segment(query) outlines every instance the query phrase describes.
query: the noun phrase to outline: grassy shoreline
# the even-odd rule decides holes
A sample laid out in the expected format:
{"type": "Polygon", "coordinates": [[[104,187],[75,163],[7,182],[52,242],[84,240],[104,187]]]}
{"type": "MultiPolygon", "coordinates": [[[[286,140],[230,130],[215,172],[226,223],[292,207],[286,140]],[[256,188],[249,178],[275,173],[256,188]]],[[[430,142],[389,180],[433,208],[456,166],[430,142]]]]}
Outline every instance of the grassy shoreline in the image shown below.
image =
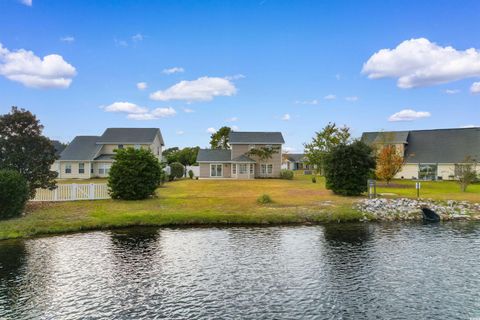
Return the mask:
{"type": "MultiPolygon", "coordinates": [[[[325,189],[323,180],[318,178],[318,183],[312,183],[309,176],[297,175],[294,180],[262,180],[244,181],[184,180],[172,182],[157,190],[157,198],[139,201],[130,201],[106,200],[51,203],[30,203],[26,216],[0,222],[0,240],[16,238],[24,238],[45,235],[141,226],[173,227],[178,226],[210,226],[312,224],[347,222],[359,221],[364,218],[364,214],[354,209],[354,203],[363,198],[359,197],[339,197],[325,189]],[[274,202],[267,205],[256,204],[257,197],[264,193],[269,194],[274,202]]],[[[460,193],[455,182],[426,182],[422,191],[425,197],[440,200],[450,199],[480,202],[480,185],[472,186],[468,193],[460,193]]],[[[378,188],[379,193],[389,193],[388,197],[414,197],[415,190],[410,181],[396,181],[391,186],[378,188]]],[[[73,181],[61,181],[66,184],[73,181]]]]}

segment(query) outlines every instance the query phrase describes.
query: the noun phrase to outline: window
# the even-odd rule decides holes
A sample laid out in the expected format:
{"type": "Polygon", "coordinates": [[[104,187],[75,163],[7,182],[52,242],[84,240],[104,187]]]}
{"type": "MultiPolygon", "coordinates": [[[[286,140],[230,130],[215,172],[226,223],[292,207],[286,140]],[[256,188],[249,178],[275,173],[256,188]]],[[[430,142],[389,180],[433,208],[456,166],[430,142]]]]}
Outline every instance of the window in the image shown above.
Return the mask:
{"type": "Polygon", "coordinates": [[[261,164],[261,173],[264,174],[272,174],[273,170],[273,165],[271,164],[261,164]]]}
{"type": "Polygon", "coordinates": [[[223,175],[222,173],[223,169],[223,165],[221,164],[211,164],[210,167],[210,176],[213,177],[222,177],[223,175]]]}
{"type": "Polygon", "coordinates": [[[239,164],[239,174],[246,174],[247,172],[247,164],[239,164]]]}
{"type": "Polygon", "coordinates": [[[80,174],[84,174],[85,172],[85,163],[79,163],[78,172],[80,174]]]}
{"type": "Polygon", "coordinates": [[[236,164],[232,164],[232,175],[236,175],[237,174],[237,170],[235,169],[237,169],[237,165],[236,164]]]}
{"type": "Polygon", "coordinates": [[[93,163],[91,163],[90,166],[90,171],[92,175],[94,172],[93,163]]]}
{"type": "Polygon", "coordinates": [[[141,145],[137,144],[135,146],[134,144],[134,149],[139,150],[141,147],[141,145]]]}
{"type": "Polygon", "coordinates": [[[254,164],[250,164],[250,175],[253,175],[254,173],[254,164]]]}
{"type": "Polygon", "coordinates": [[[98,171],[99,175],[108,175],[111,167],[111,164],[109,163],[99,163],[98,166],[98,171]]]}
{"type": "Polygon", "coordinates": [[[419,170],[418,175],[419,179],[426,180],[436,180],[437,178],[437,172],[438,168],[437,164],[419,164],[419,170]]]}
{"type": "Polygon", "coordinates": [[[119,144],[117,147],[119,148],[117,149],[123,149],[124,147],[124,145],[123,144],[119,144]]]}
{"type": "Polygon", "coordinates": [[[66,163],[65,166],[65,174],[71,174],[72,170],[71,172],[72,168],[70,163],[66,163]]]}

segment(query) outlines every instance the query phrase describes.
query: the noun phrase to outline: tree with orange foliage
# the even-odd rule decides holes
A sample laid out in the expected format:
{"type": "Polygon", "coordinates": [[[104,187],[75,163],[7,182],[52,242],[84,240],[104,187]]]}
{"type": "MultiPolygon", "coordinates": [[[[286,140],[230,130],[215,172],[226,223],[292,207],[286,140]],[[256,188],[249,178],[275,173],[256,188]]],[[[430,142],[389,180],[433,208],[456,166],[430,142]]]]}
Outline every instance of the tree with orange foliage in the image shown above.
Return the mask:
{"type": "Polygon", "coordinates": [[[377,178],[381,179],[386,181],[388,185],[395,175],[401,170],[404,163],[404,159],[399,153],[394,145],[386,145],[378,152],[377,156],[376,169],[375,171],[377,178]]]}

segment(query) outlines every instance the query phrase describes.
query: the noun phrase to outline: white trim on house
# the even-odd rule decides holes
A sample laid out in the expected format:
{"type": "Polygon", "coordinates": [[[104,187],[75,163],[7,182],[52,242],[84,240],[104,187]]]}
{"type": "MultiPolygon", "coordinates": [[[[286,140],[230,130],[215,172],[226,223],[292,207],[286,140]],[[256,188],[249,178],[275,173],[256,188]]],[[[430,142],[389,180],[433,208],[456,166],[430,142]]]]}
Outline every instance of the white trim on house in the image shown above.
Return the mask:
{"type": "MultiPolygon", "coordinates": [[[[219,163],[214,163],[216,164],[210,164],[209,169],[210,169],[209,176],[212,178],[223,178],[224,176],[224,170],[223,163],[217,164],[219,163]],[[221,166],[221,174],[220,176],[216,175],[212,175],[212,166],[216,166],[217,169],[219,167],[217,166],[221,166]]],[[[218,173],[218,172],[216,168],[215,172],[218,173]]]]}

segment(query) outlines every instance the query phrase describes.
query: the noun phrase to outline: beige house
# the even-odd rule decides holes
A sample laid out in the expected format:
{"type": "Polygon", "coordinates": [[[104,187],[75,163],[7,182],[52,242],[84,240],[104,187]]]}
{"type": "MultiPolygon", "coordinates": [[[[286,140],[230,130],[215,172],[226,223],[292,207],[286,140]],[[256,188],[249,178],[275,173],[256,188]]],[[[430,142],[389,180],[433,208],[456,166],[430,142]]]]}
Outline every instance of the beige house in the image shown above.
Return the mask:
{"type": "Polygon", "coordinates": [[[200,168],[200,179],[243,179],[266,178],[279,178],[282,164],[282,153],[281,148],[284,143],[283,135],[279,132],[231,132],[229,138],[230,150],[206,149],[200,149],[197,158],[200,168]],[[271,147],[279,150],[273,154],[272,158],[262,162],[257,156],[247,156],[248,150],[261,147],[271,147]]]}
{"type": "Polygon", "coordinates": [[[102,136],[78,136],[61,152],[60,157],[52,166],[52,170],[58,172],[58,177],[62,179],[72,178],[85,179],[96,177],[107,177],[111,166],[113,162],[114,150],[130,147],[150,149],[155,156],[161,161],[162,159],[162,148],[164,144],[163,138],[159,128],[107,128],[102,136]]]}
{"type": "MultiPolygon", "coordinates": [[[[429,130],[400,131],[388,132],[366,132],[362,134],[362,141],[372,146],[378,150],[384,145],[394,145],[399,153],[404,156],[405,162],[402,170],[394,177],[398,179],[449,180],[455,179],[456,168],[468,162],[474,164],[480,161],[480,128],[474,128],[441,129],[429,130]]],[[[476,165],[476,170],[480,175],[480,166],[476,165]]]]}

